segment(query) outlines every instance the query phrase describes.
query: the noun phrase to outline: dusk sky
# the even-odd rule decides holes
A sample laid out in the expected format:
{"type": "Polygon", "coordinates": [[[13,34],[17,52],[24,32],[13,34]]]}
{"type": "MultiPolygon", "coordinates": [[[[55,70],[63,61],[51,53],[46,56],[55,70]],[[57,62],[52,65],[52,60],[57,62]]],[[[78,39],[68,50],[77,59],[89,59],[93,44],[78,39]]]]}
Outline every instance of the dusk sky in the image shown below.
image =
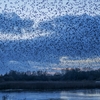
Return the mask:
{"type": "Polygon", "coordinates": [[[2,22],[2,26],[0,26],[0,40],[1,44],[0,55],[2,55],[1,61],[0,64],[6,67],[7,66],[13,66],[9,69],[18,69],[15,67],[17,67],[22,70],[29,70],[27,69],[34,70],[42,69],[49,70],[59,70],[63,68],[70,67],[87,67],[98,68],[100,65],[100,36],[99,38],[100,32],[100,0],[0,0],[0,25],[2,22]],[[21,43],[22,48],[17,46],[21,44],[18,41],[22,41],[21,43]],[[15,47],[16,48],[20,51],[14,51],[14,49],[15,47]],[[2,49],[3,43],[5,43],[3,51],[2,49]],[[65,19],[65,21],[68,24],[63,24],[65,19]],[[87,27],[88,23],[90,25],[87,29],[87,27]],[[14,48],[11,46],[15,44],[14,48]],[[91,20],[88,22],[87,19],[91,20]],[[6,18],[2,21],[3,19],[1,18],[6,18]],[[83,25],[80,27],[81,23],[83,25]],[[29,47],[32,49],[27,49],[29,47]],[[12,53],[10,58],[10,53],[12,53]],[[66,18],[67,18],[69,19],[67,21],[66,18]],[[25,46],[25,50],[23,49],[25,46]],[[65,26],[60,26],[63,25],[65,26]],[[28,44],[29,41],[29,46],[28,44]],[[36,46],[36,51],[35,49],[36,46]]]}

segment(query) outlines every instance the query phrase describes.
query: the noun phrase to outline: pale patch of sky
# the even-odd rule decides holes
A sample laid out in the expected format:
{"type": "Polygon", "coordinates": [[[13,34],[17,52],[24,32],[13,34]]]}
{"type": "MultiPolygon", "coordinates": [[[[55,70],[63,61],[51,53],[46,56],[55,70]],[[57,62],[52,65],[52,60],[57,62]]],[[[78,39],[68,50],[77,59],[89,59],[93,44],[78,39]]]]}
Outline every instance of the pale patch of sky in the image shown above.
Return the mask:
{"type": "Polygon", "coordinates": [[[7,12],[15,12],[20,16],[23,18],[27,17],[31,17],[31,19],[35,19],[37,22],[42,19],[44,20],[47,19],[53,18],[60,15],[66,15],[64,14],[73,15],[79,15],[85,13],[92,15],[99,15],[100,13],[100,0],[0,0],[0,9],[1,7],[0,11],[1,13],[6,11],[7,12]]]}
{"type": "Polygon", "coordinates": [[[78,59],[74,59],[74,60],[69,58],[66,56],[62,57],[60,59],[60,65],[63,66],[76,67],[93,67],[91,68],[95,67],[99,67],[100,65],[100,57],[92,58],[80,59],[82,58],[78,59]]]}
{"type": "Polygon", "coordinates": [[[25,67],[27,71],[29,67],[31,70],[32,71],[42,70],[46,71],[47,70],[49,72],[60,72],[62,69],[67,68],[78,68],[76,67],[83,68],[89,68],[89,67],[94,69],[99,68],[100,64],[100,58],[98,57],[94,58],[80,59],[76,59],[72,60],[66,56],[63,57],[63,56],[59,59],[59,63],[57,64],[58,63],[53,63],[41,62],[27,61],[24,62],[14,61],[13,60],[8,62],[8,66],[12,66],[11,65],[15,67],[16,68],[20,68],[22,65],[23,63],[23,67],[22,67],[23,69],[25,64],[26,67],[25,67]]]}

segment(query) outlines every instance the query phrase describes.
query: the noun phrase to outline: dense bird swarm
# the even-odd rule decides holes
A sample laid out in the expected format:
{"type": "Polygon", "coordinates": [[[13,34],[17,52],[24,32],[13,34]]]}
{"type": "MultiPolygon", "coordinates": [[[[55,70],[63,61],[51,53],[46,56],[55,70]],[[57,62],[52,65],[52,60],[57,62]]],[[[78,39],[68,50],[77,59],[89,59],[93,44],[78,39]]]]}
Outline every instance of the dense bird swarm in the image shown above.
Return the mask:
{"type": "Polygon", "coordinates": [[[100,26],[100,1],[98,0],[93,1],[93,0],[86,0],[81,1],[81,0],[68,0],[64,1],[62,0],[53,0],[49,1],[47,0],[15,0],[11,1],[9,0],[2,0],[0,3],[1,10],[0,11],[0,73],[4,73],[9,71],[10,70],[24,71],[31,70],[49,70],[50,72],[54,71],[58,71],[62,69],[62,68],[71,67],[86,67],[99,68],[100,64],[100,26]]]}

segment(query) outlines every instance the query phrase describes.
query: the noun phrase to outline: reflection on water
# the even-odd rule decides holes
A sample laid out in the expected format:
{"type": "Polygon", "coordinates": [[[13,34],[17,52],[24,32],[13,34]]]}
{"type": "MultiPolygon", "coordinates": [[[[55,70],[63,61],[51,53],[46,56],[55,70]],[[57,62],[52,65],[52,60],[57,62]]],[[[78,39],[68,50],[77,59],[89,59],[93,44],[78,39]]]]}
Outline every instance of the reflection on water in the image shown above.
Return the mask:
{"type": "Polygon", "coordinates": [[[39,92],[0,92],[0,100],[79,100],[77,99],[82,100],[100,100],[100,90],[98,89],[93,89],[91,90],[75,90],[65,91],[47,92],[48,91],[42,92],[37,91],[39,92]]]}

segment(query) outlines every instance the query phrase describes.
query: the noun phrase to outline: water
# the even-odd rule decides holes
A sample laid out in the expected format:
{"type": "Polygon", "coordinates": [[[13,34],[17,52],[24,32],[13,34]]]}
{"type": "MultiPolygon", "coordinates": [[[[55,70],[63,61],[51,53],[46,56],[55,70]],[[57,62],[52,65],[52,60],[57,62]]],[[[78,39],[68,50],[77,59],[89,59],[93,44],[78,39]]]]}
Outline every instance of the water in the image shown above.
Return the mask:
{"type": "Polygon", "coordinates": [[[63,91],[57,91],[53,92],[55,91],[47,92],[48,91],[41,92],[37,91],[39,92],[0,92],[0,100],[100,100],[100,90],[98,89],[94,89],[90,90],[77,90],[63,91]]]}

